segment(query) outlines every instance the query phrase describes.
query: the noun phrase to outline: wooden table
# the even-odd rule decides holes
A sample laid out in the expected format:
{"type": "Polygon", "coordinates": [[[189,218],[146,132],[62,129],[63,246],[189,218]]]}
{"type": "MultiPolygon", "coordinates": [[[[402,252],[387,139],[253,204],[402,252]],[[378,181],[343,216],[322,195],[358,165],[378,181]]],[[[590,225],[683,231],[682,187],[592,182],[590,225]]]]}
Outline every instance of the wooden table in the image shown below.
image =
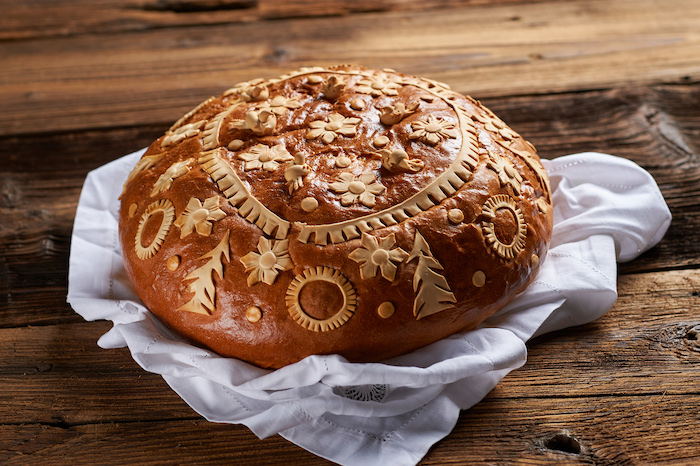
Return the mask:
{"type": "Polygon", "coordinates": [[[295,0],[37,0],[30,2],[0,1],[0,462],[11,464],[251,464],[328,463],[276,436],[260,441],[245,427],[208,423],[189,408],[160,377],[141,370],[125,350],[101,350],[95,342],[111,326],[105,322],[85,323],[66,303],[69,246],[75,209],[86,172],[150,143],[187,109],[237,82],[256,77],[272,77],[304,65],[351,62],[431,77],[480,99],[549,158],[584,150],[602,151],[631,159],[652,172],[675,217],[666,238],[654,249],[619,269],[619,300],[612,310],[597,322],[544,336],[529,343],[529,362],[506,377],[484,401],[462,414],[454,432],[429,451],[422,464],[523,463],[638,464],[659,463],[700,464],[700,61],[700,2],[693,0],[582,0],[578,1],[470,0],[295,0]]]}

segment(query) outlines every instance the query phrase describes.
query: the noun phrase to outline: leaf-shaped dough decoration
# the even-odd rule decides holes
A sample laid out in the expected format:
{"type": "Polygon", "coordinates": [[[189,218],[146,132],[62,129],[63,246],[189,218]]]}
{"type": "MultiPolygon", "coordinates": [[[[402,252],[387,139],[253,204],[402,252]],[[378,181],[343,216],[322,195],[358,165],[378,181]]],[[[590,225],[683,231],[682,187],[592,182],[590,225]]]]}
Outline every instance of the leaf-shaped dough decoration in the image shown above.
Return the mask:
{"type": "Polygon", "coordinates": [[[230,263],[229,246],[229,232],[228,230],[220,242],[213,250],[196,260],[208,259],[206,263],[193,271],[184,280],[194,280],[190,285],[190,291],[195,294],[189,301],[177,310],[196,313],[207,315],[211,314],[215,308],[216,296],[216,289],[213,280],[213,273],[217,274],[219,278],[223,278],[223,257],[230,263]]]}

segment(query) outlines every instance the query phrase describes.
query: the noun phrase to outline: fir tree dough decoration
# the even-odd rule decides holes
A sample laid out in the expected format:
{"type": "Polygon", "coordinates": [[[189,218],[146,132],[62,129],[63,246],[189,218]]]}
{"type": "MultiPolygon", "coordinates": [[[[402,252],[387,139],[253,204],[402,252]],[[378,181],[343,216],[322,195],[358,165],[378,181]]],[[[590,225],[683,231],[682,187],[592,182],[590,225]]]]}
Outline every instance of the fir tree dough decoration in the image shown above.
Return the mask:
{"type": "Polygon", "coordinates": [[[413,287],[417,294],[414,302],[413,313],[417,320],[453,307],[456,299],[450,288],[448,283],[444,276],[436,271],[443,270],[443,265],[433,256],[428,243],[417,229],[413,248],[406,262],[410,262],[418,257],[418,264],[413,279],[413,287]]]}
{"type": "Polygon", "coordinates": [[[207,315],[211,315],[216,307],[216,288],[213,279],[213,274],[216,273],[220,280],[223,278],[223,259],[225,258],[226,262],[230,262],[229,244],[229,231],[227,230],[223,238],[213,250],[197,259],[197,261],[205,259],[208,261],[185,277],[185,280],[194,280],[190,285],[190,292],[195,294],[189,301],[177,310],[207,315]]]}

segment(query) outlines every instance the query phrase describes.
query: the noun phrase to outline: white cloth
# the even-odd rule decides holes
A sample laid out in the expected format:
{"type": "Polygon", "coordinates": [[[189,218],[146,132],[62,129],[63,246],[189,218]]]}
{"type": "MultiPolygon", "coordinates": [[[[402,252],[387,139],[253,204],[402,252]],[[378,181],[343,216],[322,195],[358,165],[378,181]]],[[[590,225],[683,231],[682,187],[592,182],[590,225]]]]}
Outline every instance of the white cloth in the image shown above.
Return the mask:
{"type": "Polygon", "coordinates": [[[68,301],[87,320],[108,319],[115,326],[97,342],[104,348],[129,347],[134,359],[146,370],[163,375],[164,379],[192,408],[210,421],[244,424],[261,438],[275,433],[320,456],[345,465],[416,464],[433,444],[450,433],[461,411],[479,402],[508,372],[526,363],[526,341],[537,335],[594,320],[607,311],[616,300],[616,261],[629,261],[657,243],[670,225],[671,215],[651,175],[632,162],[600,153],[581,153],[543,162],[550,176],[554,200],[554,227],[552,247],[534,284],[476,330],[458,334],[386,363],[352,364],[337,356],[314,356],[276,371],[264,370],[185,343],[159,322],[139,301],[123,269],[117,230],[117,215],[122,183],[143,152],[136,152],[89,173],[79,201],[71,245],[68,301]]]}

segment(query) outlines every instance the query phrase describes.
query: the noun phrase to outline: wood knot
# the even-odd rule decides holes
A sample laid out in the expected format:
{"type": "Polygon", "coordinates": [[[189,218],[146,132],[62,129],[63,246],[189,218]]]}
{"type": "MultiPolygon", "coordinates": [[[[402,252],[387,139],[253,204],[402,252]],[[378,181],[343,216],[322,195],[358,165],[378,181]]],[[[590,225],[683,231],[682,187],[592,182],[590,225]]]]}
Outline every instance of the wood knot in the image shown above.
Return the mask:
{"type": "Polygon", "coordinates": [[[677,357],[686,360],[696,360],[700,351],[700,323],[691,322],[689,323],[680,323],[667,326],[649,337],[653,342],[670,351],[677,357]]]}
{"type": "Polygon", "coordinates": [[[558,433],[547,439],[545,439],[543,445],[546,449],[556,451],[573,454],[580,454],[582,449],[579,441],[568,433],[558,433]]]}

